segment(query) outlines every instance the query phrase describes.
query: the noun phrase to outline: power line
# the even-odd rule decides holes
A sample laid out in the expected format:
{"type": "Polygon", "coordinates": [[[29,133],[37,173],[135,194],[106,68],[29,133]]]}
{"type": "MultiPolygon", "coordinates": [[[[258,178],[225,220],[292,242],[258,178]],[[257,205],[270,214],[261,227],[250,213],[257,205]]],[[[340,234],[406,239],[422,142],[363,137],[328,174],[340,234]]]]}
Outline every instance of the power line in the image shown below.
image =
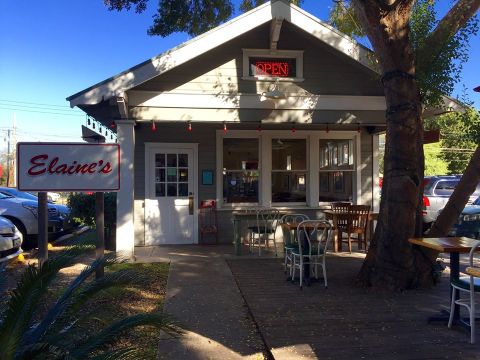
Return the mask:
{"type": "Polygon", "coordinates": [[[80,117],[84,117],[84,115],[79,114],[75,114],[61,113],[49,111],[42,111],[28,110],[16,108],[12,108],[2,107],[1,103],[0,106],[0,110],[8,110],[25,112],[36,113],[50,114],[54,115],[69,116],[80,117]]]}
{"type": "Polygon", "coordinates": [[[67,108],[63,109],[58,109],[50,107],[43,107],[27,105],[6,104],[2,104],[0,100],[0,106],[13,106],[17,108],[37,109],[42,110],[51,110],[57,112],[68,112],[77,111],[79,110],[67,108]]]}
{"type": "Polygon", "coordinates": [[[32,102],[22,101],[9,100],[5,99],[0,99],[1,102],[8,102],[22,104],[28,104],[45,106],[54,107],[59,107],[70,108],[70,106],[64,105],[49,104],[32,102]]]}

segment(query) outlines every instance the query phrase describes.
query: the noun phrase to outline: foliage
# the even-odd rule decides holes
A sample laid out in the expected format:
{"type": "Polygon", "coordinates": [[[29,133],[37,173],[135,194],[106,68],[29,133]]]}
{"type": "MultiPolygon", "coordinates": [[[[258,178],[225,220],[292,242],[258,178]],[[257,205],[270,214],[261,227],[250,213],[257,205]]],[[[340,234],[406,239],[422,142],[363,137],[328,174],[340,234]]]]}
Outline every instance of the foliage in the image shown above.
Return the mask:
{"type": "Polygon", "coordinates": [[[431,128],[441,129],[441,146],[442,150],[439,154],[441,158],[447,163],[447,173],[452,174],[462,174],[467,166],[474,151],[478,145],[478,139],[480,135],[480,113],[473,108],[469,108],[463,113],[450,113],[440,116],[433,120],[430,120],[425,124],[431,128]]]}
{"type": "Polygon", "coordinates": [[[434,143],[432,144],[428,144],[424,145],[425,161],[425,175],[442,175],[449,174],[447,162],[440,157],[441,149],[441,143],[434,143]]]}
{"type": "MultiPolygon", "coordinates": [[[[410,20],[410,40],[415,53],[416,65],[416,77],[420,90],[423,104],[429,106],[443,106],[442,96],[452,94],[454,87],[460,80],[463,65],[468,59],[469,43],[468,38],[476,35],[478,31],[478,17],[473,17],[447,42],[439,53],[435,55],[433,62],[431,53],[420,51],[428,37],[438,24],[435,7],[435,2],[431,0],[419,0],[415,3],[410,20]],[[424,54],[427,58],[423,58],[420,54],[424,54]],[[428,62],[428,66],[422,65],[428,62]]],[[[333,26],[348,35],[358,37],[365,37],[365,32],[360,27],[354,8],[349,1],[336,1],[330,13],[330,18],[333,26]]]]}
{"type": "Polygon", "coordinates": [[[131,283],[136,277],[135,272],[121,271],[107,273],[102,279],[87,282],[100,266],[113,264],[118,261],[113,256],[96,260],[82,271],[79,276],[72,281],[36,325],[33,322],[40,308],[39,303],[45,296],[49,286],[56,277],[61,269],[74,264],[76,257],[93,245],[80,243],[51,258],[38,267],[31,265],[25,270],[12,293],[0,317],[0,360],[19,359],[120,359],[139,359],[142,355],[130,348],[107,351],[105,345],[118,341],[123,331],[142,325],[150,325],[162,330],[174,337],[182,333],[167,317],[160,313],[137,314],[112,323],[98,333],[83,337],[72,346],[66,346],[66,339],[71,340],[75,338],[71,336],[72,326],[70,321],[82,306],[92,306],[92,301],[98,293],[106,289],[131,283]]]}
{"type": "MultiPolygon", "coordinates": [[[[91,226],[95,226],[95,194],[90,195],[83,193],[72,193],[68,199],[68,205],[71,210],[70,216],[75,220],[85,225],[91,226]]],[[[112,228],[116,222],[116,193],[104,193],[104,217],[105,227],[112,228]]]]}
{"type": "MultiPolygon", "coordinates": [[[[175,32],[185,32],[192,36],[201,34],[227,21],[234,14],[234,6],[230,0],[193,0],[189,1],[181,0],[158,0],[157,12],[153,18],[153,24],[148,30],[148,35],[158,35],[165,37],[175,32]]],[[[143,12],[147,6],[148,0],[104,0],[104,3],[110,11],[131,10],[132,5],[137,13],[143,12]]],[[[242,0],[239,6],[240,11],[247,11],[264,3],[266,0],[242,0]]],[[[299,5],[303,0],[292,0],[292,3],[299,5]]]]}

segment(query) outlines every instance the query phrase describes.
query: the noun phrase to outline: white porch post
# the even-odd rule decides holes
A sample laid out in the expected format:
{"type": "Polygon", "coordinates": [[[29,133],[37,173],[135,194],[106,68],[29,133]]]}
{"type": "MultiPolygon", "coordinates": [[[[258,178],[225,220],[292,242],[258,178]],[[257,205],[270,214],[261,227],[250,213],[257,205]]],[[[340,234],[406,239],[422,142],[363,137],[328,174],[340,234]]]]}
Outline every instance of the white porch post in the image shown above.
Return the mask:
{"type": "Polygon", "coordinates": [[[121,173],[120,171],[120,190],[117,195],[116,251],[128,258],[133,257],[134,251],[134,149],[135,145],[134,134],[134,120],[117,120],[117,138],[120,145],[121,173]]]}

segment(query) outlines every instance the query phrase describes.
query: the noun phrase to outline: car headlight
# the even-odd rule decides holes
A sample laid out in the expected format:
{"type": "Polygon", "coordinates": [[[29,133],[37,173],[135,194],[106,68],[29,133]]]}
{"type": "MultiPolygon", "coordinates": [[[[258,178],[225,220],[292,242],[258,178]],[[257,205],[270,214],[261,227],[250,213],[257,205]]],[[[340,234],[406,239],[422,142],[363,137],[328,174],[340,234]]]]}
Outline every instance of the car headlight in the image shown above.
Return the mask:
{"type": "Polygon", "coordinates": [[[36,219],[38,216],[38,207],[27,204],[22,204],[22,206],[30,211],[34,216],[36,219]]]}
{"type": "Polygon", "coordinates": [[[480,221],[480,214],[467,214],[469,215],[464,215],[463,217],[463,221],[480,221]]]}

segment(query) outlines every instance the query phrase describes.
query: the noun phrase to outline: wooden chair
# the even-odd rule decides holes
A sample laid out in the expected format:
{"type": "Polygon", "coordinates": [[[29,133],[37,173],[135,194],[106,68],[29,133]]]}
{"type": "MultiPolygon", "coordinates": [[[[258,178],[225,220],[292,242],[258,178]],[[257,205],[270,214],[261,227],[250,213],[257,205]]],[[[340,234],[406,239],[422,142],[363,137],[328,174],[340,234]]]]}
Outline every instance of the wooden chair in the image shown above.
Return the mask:
{"type": "Polygon", "coordinates": [[[348,243],[348,247],[350,254],[352,251],[352,242],[357,242],[359,250],[363,248],[366,252],[367,246],[367,228],[370,209],[370,205],[349,205],[347,216],[341,218],[342,222],[339,224],[337,221],[337,226],[340,237],[339,241],[348,243]],[[347,239],[342,238],[343,233],[347,233],[347,239]],[[354,233],[357,237],[351,237],[354,233]]]}

